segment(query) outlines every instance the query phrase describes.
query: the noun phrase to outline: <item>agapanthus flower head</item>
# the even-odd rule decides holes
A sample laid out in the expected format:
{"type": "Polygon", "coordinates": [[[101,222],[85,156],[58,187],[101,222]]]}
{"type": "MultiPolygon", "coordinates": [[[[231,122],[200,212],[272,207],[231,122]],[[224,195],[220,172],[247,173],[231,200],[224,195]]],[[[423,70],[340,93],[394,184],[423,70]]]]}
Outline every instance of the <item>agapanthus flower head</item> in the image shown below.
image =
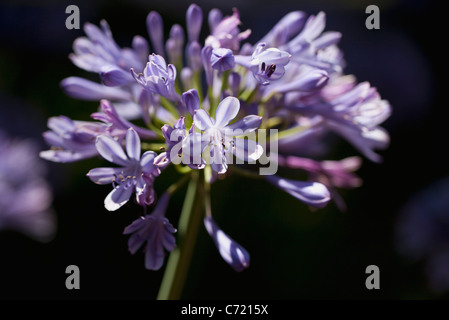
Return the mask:
{"type": "MultiPolygon", "coordinates": [[[[322,208],[333,198],[341,208],[344,203],[334,188],[352,188],[361,185],[361,180],[353,173],[361,164],[359,157],[349,157],[340,161],[328,160],[326,154],[332,146],[323,137],[330,131],[335,132],[355,146],[366,157],[374,161],[381,159],[373,150],[388,145],[388,133],[380,126],[391,114],[390,106],[367,81],[357,84],[355,77],[343,73],[344,63],[342,53],[338,46],[341,33],[325,30],[325,16],[323,12],[309,16],[303,11],[295,11],[287,14],[257,42],[249,43],[250,28],[241,32],[240,12],[234,8],[232,15],[225,16],[215,8],[206,15],[210,34],[202,40],[204,13],[198,5],[193,4],[187,9],[185,27],[176,24],[170,28],[166,42],[162,16],[154,11],[149,12],[146,21],[150,42],[139,36],[134,37],[131,48],[120,48],[113,39],[108,25],[102,20],[100,28],[90,24],[85,25],[86,36],[75,40],[72,61],[81,68],[99,74],[102,84],[74,76],[64,79],[60,85],[69,96],[80,99],[99,101],[100,109],[92,114],[93,122],[74,121],[62,116],[49,119],[50,131],[43,135],[53,149],[41,153],[41,157],[54,161],[67,162],[98,156],[118,166],[92,169],[87,175],[96,184],[113,184],[113,189],[105,199],[106,210],[118,210],[134,195],[145,213],[124,230],[130,235],[129,248],[132,254],[145,245],[145,267],[154,270],[161,268],[166,251],[175,250],[175,229],[164,216],[170,196],[189,180],[184,216],[189,212],[203,219],[206,229],[213,239],[223,259],[239,272],[249,265],[249,253],[221,230],[212,218],[210,204],[210,186],[231,174],[240,174],[244,177],[262,176],[268,182],[311,207],[322,208]],[[175,167],[180,176],[159,199],[153,186],[168,165],[175,167]],[[297,170],[307,171],[309,181],[298,181],[288,174],[297,170]],[[152,214],[146,214],[149,206],[154,206],[152,214]],[[278,166],[282,167],[283,173],[277,174],[278,166]],[[204,206],[196,206],[196,201],[202,201],[204,206]]],[[[196,231],[183,226],[183,234],[196,231]]],[[[189,219],[179,218],[180,225],[189,219]]]]}

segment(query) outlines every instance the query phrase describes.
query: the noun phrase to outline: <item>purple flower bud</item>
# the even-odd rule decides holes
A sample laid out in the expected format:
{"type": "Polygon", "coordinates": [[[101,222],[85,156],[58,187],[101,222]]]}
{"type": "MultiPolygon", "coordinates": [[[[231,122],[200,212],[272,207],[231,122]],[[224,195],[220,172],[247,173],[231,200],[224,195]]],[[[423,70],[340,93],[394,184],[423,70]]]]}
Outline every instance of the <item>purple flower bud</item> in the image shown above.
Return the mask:
{"type": "Polygon", "coordinates": [[[163,40],[164,36],[163,23],[162,17],[156,11],[151,11],[148,15],[146,20],[148,33],[150,37],[153,48],[154,53],[164,56],[164,49],[163,40]]]}
{"type": "Polygon", "coordinates": [[[186,13],[186,21],[189,43],[191,42],[198,41],[203,19],[203,14],[201,8],[195,4],[191,4],[193,5],[190,5],[186,13]]]}
{"type": "Polygon", "coordinates": [[[223,18],[222,12],[219,9],[215,8],[209,12],[208,19],[209,26],[211,33],[213,33],[216,27],[220,22],[223,18]]]}
{"type": "Polygon", "coordinates": [[[186,49],[187,50],[186,55],[188,60],[188,64],[190,68],[191,68],[193,72],[197,72],[201,70],[202,66],[202,62],[201,51],[202,50],[201,45],[196,41],[192,41],[194,42],[189,43],[186,49]]]}
{"type": "Polygon", "coordinates": [[[198,93],[196,89],[190,89],[182,94],[182,100],[187,109],[188,112],[193,116],[195,112],[195,110],[199,109],[200,105],[200,101],[198,93]]]}
{"type": "Polygon", "coordinates": [[[248,252],[241,246],[220,229],[212,217],[208,216],[204,218],[204,224],[209,234],[212,238],[219,252],[222,257],[234,270],[238,272],[242,271],[249,266],[250,260],[250,256],[248,252]]]}
{"type": "Polygon", "coordinates": [[[211,67],[221,72],[232,69],[234,67],[235,63],[235,58],[230,49],[221,48],[217,48],[212,50],[211,61],[211,67]]]}
{"type": "Polygon", "coordinates": [[[206,46],[202,49],[201,53],[201,57],[206,76],[207,84],[212,87],[213,79],[213,69],[211,65],[212,47],[210,46],[206,46]]]}
{"type": "Polygon", "coordinates": [[[70,97],[83,100],[96,101],[103,99],[125,101],[132,99],[130,93],[119,88],[107,87],[101,84],[85,79],[77,77],[69,77],[61,81],[61,87],[66,94],[70,97]]]}
{"type": "Polygon", "coordinates": [[[181,26],[176,24],[175,24],[170,31],[170,37],[167,41],[166,44],[166,48],[167,54],[169,58],[169,61],[175,64],[181,61],[182,57],[184,42],[184,32],[181,26]]]}
{"type": "Polygon", "coordinates": [[[185,88],[190,88],[194,86],[193,83],[193,74],[192,70],[188,67],[184,67],[181,71],[181,75],[180,76],[182,83],[185,88]]]}
{"type": "Polygon", "coordinates": [[[135,52],[142,61],[146,61],[149,54],[149,45],[146,39],[140,36],[135,36],[133,39],[132,43],[132,47],[135,52]]]}
{"type": "Polygon", "coordinates": [[[104,85],[111,87],[125,85],[129,83],[134,81],[134,80],[130,73],[125,71],[124,70],[113,65],[108,65],[110,66],[106,66],[102,67],[100,73],[100,77],[104,85]]]}
{"type": "Polygon", "coordinates": [[[320,208],[324,207],[328,203],[331,198],[328,190],[323,184],[315,182],[311,182],[299,181],[291,180],[279,177],[275,175],[266,175],[266,179],[275,186],[280,188],[294,197],[313,207],[320,208]]]}
{"type": "Polygon", "coordinates": [[[258,42],[263,42],[267,43],[270,47],[279,47],[284,44],[294,35],[301,30],[306,20],[306,14],[301,11],[295,11],[287,14],[258,42]]]}

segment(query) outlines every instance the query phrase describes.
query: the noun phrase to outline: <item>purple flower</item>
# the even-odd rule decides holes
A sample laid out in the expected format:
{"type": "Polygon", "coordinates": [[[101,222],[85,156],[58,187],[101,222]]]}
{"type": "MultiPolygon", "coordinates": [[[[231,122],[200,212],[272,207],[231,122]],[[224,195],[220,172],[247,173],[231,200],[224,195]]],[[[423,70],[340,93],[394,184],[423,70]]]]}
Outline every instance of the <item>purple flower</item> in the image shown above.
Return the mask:
{"type": "Polygon", "coordinates": [[[99,73],[104,72],[104,76],[113,78],[119,74],[124,77],[122,80],[122,84],[132,82],[132,78],[125,75],[131,67],[138,68],[143,68],[143,62],[140,58],[138,53],[133,50],[128,48],[122,49],[117,45],[113,38],[109,27],[105,20],[101,20],[101,29],[94,25],[89,23],[84,24],[84,30],[88,37],[82,37],[75,40],[73,47],[74,53],[69,56],[73,63],[80,68],[89,71],[99,73]],[[116,75],[110,75],[109,72],[114,72],[116,75]]]}
{"type": "Polygon", "coordinates": [[[148,91],[176,101],[180,99],[178,94],[175,91],[174,85],[176,76],[176,69],[174,65],[167,65],[163,57],[159,55],[153,54],[149,56],[149,61],[143,71],[143,73],[136,74],[133,68],[131,72],[136,81],[148,91]]]}
{"type": "Polygon", "coordinates": [[[381,161],[381,157],[374,152],[373,149],[383,149],[389,144],[389,137],[385,130],[379,127],[379,124],[386,120],[391,114],[391,108],[389,104],[386,100],[381,100],[380,96],[375,88],[371,87],[368,82],[363,82],[329,101],[316,103],[311,105],[305,105],[298,103],[292,108],[302,114],[309,116],[319,115],[326,120],[326,126],[342,136],[357,148],[367,157],[371,160],[377,162],[381,161]]]}
{"type": "Polygon", "coordinates": [[[152,46],[153,48],[153,52],[159,55],[163,56],[164,54],[163,38],[164,38],[163,22],[162,18],[159,13],[155,12],[156,11],[151,11],[148,15],[146,20],[147,26],[147,30],[150,37],[152,46]]]}
{"type": "Polygon", "coordinates": [[[98,135],[105,134],[107,129],[106,125],[101,123],[80,121],[74,121],[64,116],[57,117],[51,117],[48,121],[48,127],[52,130],[50,131],[44,132],[43,136],[46,142],[51,146],[51,150],[41,151],[39,155],[42,158],[56,162],[73,162],[92,157],[98,154],[95,146],[95,142],[98,135]]]}
{"type": "Polygon", "coordinates": [[[250,256],[248,252],[241,246],[220,229],[214,220],[211,216],[204,217],[204,224],[208,233],[212,238],[219,252],[222,257],[235,271],[239,272],[250,266],[249,265],[250,261],[250,256]]]}
{"type": "Polygon", "coordinates": [[[202,108],[196,111],[194,118],[194,123],[197,128],[203,131],[203,141],[205,140],[209,148],[210,158],[210,163],[213,170],[220,174],[226,173],[230,154],[234,153],[239,158],[248,161],[255,161],[262,155],[263,151],[262,147],[252,140],[236,139],[231,137],[240,136],[254,131],[261,125],[261,116],[250,115],[230,125],[228,125],[237,115],[240,109],[240,103],[238,99],[234,97],[227,97],[220,102],[217,108],[216,115],[216,119],[211,118],[202,108]]]}
{"type": "Polygon", "coordinates": [[[169,223],[168,219],[164,217],[170,197],[169,193],[165,193],[159,200],[156,206],[151,214],[143,216],[137,219],[124,229],[124,234],[131,234],[128,243],[129,251],[134,254],[145,244],[144,250],[145,256],[145,268],[151,270],[159,270],[163,264],[164,258],[165,256],[164,249],[170,252],[176,247],[175,238],[173,234],[176,233],[176,229],[169,223]]]}
{"type": "Polygon", "coordinates": [[[206,40],[206,46],[211,46],[214,48],[226,48],[230,49],[234,51],[239,50],[240,44],[241,41],[247,39],[251,33],[249,29],[241,33],[238,26],[241,22],[240,19],[240,15],[237,9],[234,9],[233,15],[223,18],[219,23],[215,25],[212,31],[210,36],[206,40]]]}
{"type": "Polygon", "coordinates": [[[211,67],[221,72],[232,69],[234,67],[235,63],[235,59],[230,49],[221,48],[217,48],[212,50],[211,61],[211,67]]]}
{"type": "Polygon", "coordinates": [[[251,58],[250,63],[250,69],[254,76],[258,81],[264,85],[270,84],[270,80],[276,80],[280,78],[284,75],[285,71],[285,66],[289,63],[291,56],[288,52],[280,50],[276,48],[266,48],[266,43],[259,43],[254,52],[251,58]]]}
{"type": "Polygon", "coordinates": [[[20,232],[36,240],[45,242],[50,240],[53,236],[56,229],[55,217],[51,205],[53,199],[52,192],[50,187],[44,178],[45,168],[37,156],[38,152],[37,146],[35,142],[31,140],[10,139],[0,132],[0,181],[0,230],[12,230],[20,232]]]}
{"type": "Polygon", "coordinates": [[[268,175],[264,177],[269,181],[269,182],[310,206],[318,208],[324,207],[331,200],[330,194],[328,190],[323,184],[316,182],[309,182],[292,180],[279,177],[275,175],[268,175]]]}
{"type": "Polygon", "coordinates": [[[111,102],[107,100],[100,100],[100,107],[102,112],[97,112],[92,114],[91,116],[93,119],[101,121],[108,125],[107,130],[110,135],[120,141],[125,137],[129,128],[133,128],[138,134],[142,138],[147,139],[151,139],[157,136],[153,131],[139,127],[127,120],[120,116],[111,102]]]}
{"type": "Polygon", "coordinates": [[[87,176],[94,182],[98,184],[113,184],[114,188],[108,195],[105,200],[105,208],[110,211],[115,211],[125,204],[130,199],[132,192],[136,192],[136,201],[143,206],[151,204],[154,199],[152,185],[155,175],[159,175],[159,168],[154,163],[156,157],[156,153],[152,151],[147,151],[141,156],[141,149],[139,136],[134,129],[130,128],[126,135],[126,154],[119,143],[109,136],[102,135],[97,138],[96,147],[99,154],[108,161],[121,166],[117,168],[97,168],[90,170],[87,176]]]}

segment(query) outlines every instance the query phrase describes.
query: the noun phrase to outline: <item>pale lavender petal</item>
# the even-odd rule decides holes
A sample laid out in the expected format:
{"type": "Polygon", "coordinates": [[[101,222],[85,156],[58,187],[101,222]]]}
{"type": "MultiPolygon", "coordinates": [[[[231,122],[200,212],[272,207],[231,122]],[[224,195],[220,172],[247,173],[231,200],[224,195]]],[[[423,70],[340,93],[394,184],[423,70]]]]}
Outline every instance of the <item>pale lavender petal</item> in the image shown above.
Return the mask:
{"type": "Polygon", "coordinates": [[[127,166],[129,161],[127,157],[120,144],[115,140],[111,136],[101,135],[96,139],[96,147],[99,154],[105,159],[110,162],[120,165],[127,166]]]}
{"type": "Polygon", "coordinates": [[[193,41],[187,45],[186,50],[187,61],[189,66],[192,70],[192,71],[197,72],[201,70],[202,66],[202,58],[201,54],[202,48],[200,44],[196,41],[193,41]]]}
{"type": "Polygon", "coordinates": [[[294,11],[287,14],[258,42],[264,42],[273,47],[278,47],[285,44],[291,37],[299,32],[303,26],[306,20],[306,14],[301,11],[294,11]]]}
{"type": "Polygon", "coordinates": [[[126,187],[126,185],[124,184],[120,184],[109,193],[105,199],[104,203],[105,207],[108,211],[116,211],[126,203],[128,202],[130,198],[133,191],[133,188],[126,187]]]}
{"type": "Polygon", "coordinates": [[[100,77],[104,85],[111,87],[119,86],[128,84],[134,81],[133,76],[128,72],[124,71],[124,70],[113,65],[109,65],[107,66],[103,66],[101,69],[100,73],[100,77]]]}
{"type": "Polygon", "coordinates": [[[212,47],[210,46],[206,46],[202,49],[201,54],[201,58],[204,70],[205,70],[207,84],[212,87],[213,81],[213,71],[214,71],[211,65],[212,47]]]}
{"type": "Polygon", "coordinates": [[[208,21],[209,27],[212,33],[214,32],[215,28],[220,22],[223,18],[223,14],[222,13],[219,9],[215,8],[211,10],[208,15],[208,21]]]}
{"type": "Polygon", "coordinates": [[[243,160],[247,163],[253,163],[257,160],[262,156],[264,151],[261,145],[259,145],[256,141],[247,139],[234,139],[234,145],[233,152],[235,156],[239,159],[243,160]]]}
{"type": "Polygon", "coordinates": [[[95,168],[90,170],[87,174],[87,175],[92,182],[103,185],[106,184],[110,184],[114,182],[116,178],[120,175],[123,170],[123,168],[102,167],[100,168],[95,168]]]}
{"type": "Polygon", "coordinates": [[[200,109],[195,112],[194,118],[193,120],[196,127],[201,130],[204,131],[214,126],[214,124],[212,121],[212,120],[205,110],[201,109],[200,109]]]}
{"type": "Polygon", "coordinates": [[[154,151],[146,151],[142,156],[140,162],[142,169],[143,172],[149,173],[153,171],[153,167],[154,159],[157,155],[154,151]]]}
{"type": "Polygon", "coordinates": [[[127,154],[130,159],[140,160],[141,144],[141,142],[139,136],[133,128],[129,128],[126,134],[126,148],[127,154]]]}
{"type": "Polygon", "coordinates": [[[131,99],[130,93],[118,88],[108,87],[98,83],[85,79],[77,77],[70,77],[61,81],[61,87],[66,94],[71,97],[77,99],[97,101],[101,99],[116,100],[126,101],[131,99]]]}
{"type": "Polygon", "coordinates": [[[224,127],[236,117],[240,109],[240,103],[238,99],[234,97],[227,97],[221,101],[218,106],[216,112],[216,120],[215,127],[222,128],[224,127]]]}
{"type": "Polygon", "coordinates": [[[254,115],[249,115],[234,123],[230,125],[228,125],[224,131],[225,135],[230,136],[235,136],[249,133],[254,131],[260,127],[262,121],[262,117],[254,115]]]}

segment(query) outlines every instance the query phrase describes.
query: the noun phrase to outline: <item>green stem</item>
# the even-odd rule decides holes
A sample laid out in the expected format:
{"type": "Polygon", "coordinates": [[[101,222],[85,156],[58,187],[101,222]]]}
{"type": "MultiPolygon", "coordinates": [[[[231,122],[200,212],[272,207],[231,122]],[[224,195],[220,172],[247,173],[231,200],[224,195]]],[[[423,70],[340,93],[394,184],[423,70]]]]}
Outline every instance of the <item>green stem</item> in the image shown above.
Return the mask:
{"type": "Polygon", "coordinates": [[[180,299],[189,267],[198,232],[203,216],[203,212],[200,200],[198,196],[198,190],[201,189],[202,179],[198,179],[199,172],[193,171],[186,194],[178,226],[178,245],[170,254],[160,288],[157,298],[159,300],[176,300],[180,299]]]}

